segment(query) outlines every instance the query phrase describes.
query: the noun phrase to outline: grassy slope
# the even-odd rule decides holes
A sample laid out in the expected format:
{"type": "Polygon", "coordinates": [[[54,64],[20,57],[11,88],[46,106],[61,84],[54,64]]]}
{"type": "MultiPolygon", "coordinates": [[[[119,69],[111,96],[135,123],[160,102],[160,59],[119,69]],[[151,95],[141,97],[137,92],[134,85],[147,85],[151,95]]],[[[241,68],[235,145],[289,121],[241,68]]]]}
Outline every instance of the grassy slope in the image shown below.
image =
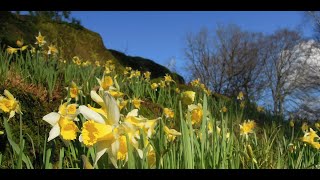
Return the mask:
{"type": "Polygon", "coordinates": [[[9,45],[16,48],[16,40],[22,38],[26,44],[34,44],[36,35],[40,31],[48,43],[52,43],[58,47],[62,59],[71,60],[73,56],[78,56],[84,60],[89,60],[93,62],[98,61],[96,60],[103,62],[110,59],[114,60],[115,64],[119,67],[131,66],[133,69],[137,69],[143,71],[150,71],[152,74],[152,78],[157,78],[163,76],[167,73],[171,74],[175,79],[181,83],[184,83],[184,79],[179,75],[172,73],[166,68],[156,63],[151,60],[140,57],[132,57],[116,51],[114,50],[108,50],[104,45],[100,35],[81,26],[74,25],[67,23],[60,23],[49,21],[43,21],[39,22],[29,16],[17,16],[7,12],[0,12],[0,44],[5,45],[9,45]]]}

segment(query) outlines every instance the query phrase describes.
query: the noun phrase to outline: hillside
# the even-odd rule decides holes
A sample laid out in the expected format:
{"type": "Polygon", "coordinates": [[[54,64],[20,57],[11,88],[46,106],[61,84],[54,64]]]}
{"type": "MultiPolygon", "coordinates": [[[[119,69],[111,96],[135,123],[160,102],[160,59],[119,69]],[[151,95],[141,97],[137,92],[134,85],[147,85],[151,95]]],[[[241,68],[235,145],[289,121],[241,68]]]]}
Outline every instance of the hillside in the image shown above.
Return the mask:
{"type": "MultiPolygon", "coordinates": [[[[167,73],[171,74],[169,70],[149,59],[145,59],[141,57],[132,57],[116,51],[107,49],[104,44],[101,37],[98,33],[91,31],[82,26],[64,22],[58,22],[38,20],[33,17],[25,15],[15,15],[9,12],[0,12],[0,42],[1,46],[8,47],[6,46],[16,47],[16,41],[19,39],[23,39],[24,43],[34,45],[35,37],[38,33],[40,31],[47,41],[55,45],[58,49],[60,54],[60,58],[67,60],[67,61],[72,59],[72,57],[77,56],[84,60],[88,60],[93,62],[98,61],[104,62],[104,61],[112,59],[120,69],[126,66],[130,66],[134,69],[137,69],[141,71],[150,71],[152,74],[152,78],[157,78],[163,76],[167,73]]],[[[173,77],[177,77],[178,82],[183,83],[185,82],[181,76],[172,74],[173,77]]]]}

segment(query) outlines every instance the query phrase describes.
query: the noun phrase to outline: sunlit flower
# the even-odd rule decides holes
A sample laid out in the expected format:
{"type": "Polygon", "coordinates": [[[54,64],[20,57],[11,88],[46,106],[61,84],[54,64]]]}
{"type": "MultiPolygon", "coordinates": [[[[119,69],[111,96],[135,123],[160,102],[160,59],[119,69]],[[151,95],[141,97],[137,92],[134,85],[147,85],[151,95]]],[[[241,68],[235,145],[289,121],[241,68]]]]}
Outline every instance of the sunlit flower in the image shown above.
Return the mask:
{"type": "Polygon", "coordinates": [[[81,92],[81,88],[77,86],[75,82],[72,81],[70,89],[68,86],[66,89],[71,92],[68,93],[70,93],[70,97],[75,99],[77,102],[79,99],[79,93],[81,92]]]}
{"type": "Polygon", "coordinates": [[[103,80],[101,80],[97,78],[99,84],[102,89],[106,91],[109,90],[109,86],[110,88],[113,84],[113,79],[109,76],[105,76],[101,79],[103,80]]]}
{"type": "Polygon", "coordinates": [[[199,79],[194,79],[193,82],[192,80],[190,84],[192,85],[190,86],[197,87],[198,87],[200,83],[200,79],[198,78],[199,79]]]}
{"type": "Polygon", "coordinates": [[[147,159],[148,163],[148,167],[151,169],[157,168],[156,167],[156,154],[152,146],[150,146],[148,150],[147,159]]]}
{"type": "Polygon", "coordinates": [[[296,150],[296,146],[294,144],[290,143],[288,146],[288,150],[291,154],[292,153],[296,150]]]}
{"type": "Polygon", "coordinates": [[[189,105],[193,103],[195,99],[195,92],[193,91],[186,91],[182,93],[182,103],[186,105],[189,105]]]}
{"type": "Polygon", "coordinates": [[[18,49],[19,48],[13,48],[9,46],[8,47],[7,49],[6,49],[8,53],[9,54],[13,54],[17,53],[18,49]]]}
{"type": "Polygon", "coordinates": [[[171,82],[175,82],[174,81],[170,75],[168,74],[167,73],[164,77],[165,80],[164,80],[167,84],[168,86],[171,82]]]}
{"type": "Polygon", "coordinates": [[[264,108],[262,106],[258,106],[257,109],[258,112],[264,112],[264,108]]]}
{"type": "Polygon", "coordinates": [[[311,127],[309,132],[308,130],[304,131],[304,136],[300,139],[304,142],[309,144],[313,147],[317,149],[320,149],[320,143],[316,140],[319,140],[320,139],[316,132],[317,131],[314,131],[311,127]]]}
{"type": "Polygon", "coordinates": [[[57,54],[58,52],[57,48],[53,45],[52,44],[48,46],[48,54],[47,52],[48,55],[53,54],[57,54]]]}
{"type": "Polygon", "coordinates": [[[100,61],[95,61],[95,65],[98,67],[100,67],[100,61]]]}
{"type": "Polygon", "coordinates": [[[28,47],[28,45],[24,45],[26,46],[22,46],[20,49],[20,51],[25,51],[28,47]]]}
{"type": "Polygon", "coordinates": [[[10,120],[13,116],[14,118],[15,113],[22,114],[20,106],[20,102],[14,98],[14,97],[8,90],[4,90],[4,92],[5,98],[4,96],[0,96],[0,112],[9,113],[9,118],[10,120]]]}
{"type": "Polygon", "coordinates": [[[293,128],[294,126],[294,120],[292,118],[289,123],[290,127],[293,128]]]}
{"type": "Polygon", "coordinates": [[[177,88],[176,87],[175,92],[179,94],[181,92],[179,88],[177,88]]]}
{"type": "Polygon", "coordinates": [[[158,86],[158,84],[156,83],[152,83],[151,86],[152,91],[153,90],[157,90],[158,86]]]}
{"type": "Polygon", "coordinates": [[[225,113],[226,113],[228,109],[225,107],[227,106],[223,106],[221,110],[219,111],[225,113]]]}
{"type": "Polygon", "coordinates": [[[94,108],[97,112],[92,109],[82,105],[78,108],[80,112],[87,120],[83,125],[81,134],[79,140],[87,146],[91,146],[96,145],[97,150],[96,154],[95,165],[102,155],[106,152],[108,148],[114,150],[113,157],[110,153],[109,158],[116,167],[117,154],[119,147],[117,139],[118,133],[117,127],[119,126],[120,112],[117,104],[115,100],[111,95],[106,92],[103,93],[104,101],[95,91],[91,91],[91,96],[93,99],[95,101],[103,107],[99,109],[94,108]],[[114,148],[110,147],[114,145],[114,148]],[[98,112],[103,112],[99,114],[98,112]]]}
{"type": "Polygon", "coordinates": [[[119,105],[119,109],[122,110],[125,106],[126,108],[126,106],[128,102],[128,100],[125,100],[121,101],[119,105]]]}
{"type": "Polygon", "coordinates": [[[24,43],[23,39],[19,40],[17,40],[16,43],[18,47],[22,47],[24,43]]]}
{"type": "Polygon", "coordinates": [[[148,80],[150,79],[151,72],[147,71],[144,73],[144,76],[147,81],[148,80]]]}
{"type": "Polygon", "coordinates": [[[38,44],[40,48],[41,47],[47,42],[44,40],[44,35],[43,37],[39,31],[38,37],[37,35],[36,40],[38,41],[34,44],[38,44]]]}
{"type": "Polygon", "coordinates": [[[176,136],[180,136],[182,134],[174,129],[170,129],[166,126],[163,126],[165,127],[163,128],[168,140],[169,141],[171,142],[175,140],[176,136]]]}
{"type": "Polygon", "coordinates": [[[161,80],[160,81],[159,85],[161,89],[162,88],[165,88],[166,86],[166,85],[165,81],[161,80]]]}
{"type": "Polygon", "coordinates": [[[133,103],[134,107],[140,109],[141,103],[142,102],[144,102],[142,100],[135,98],[132,100],[132,105],[133,103]]]}
{"type": "Polygon", "coordinates": [[[167,118],[174,118],[174,113],[171,109],[167,108],[164,108],[164,113],[167,118]]]}
{"type": "Polygon", "coordinates": [[[244,99],[244,95],[242,91],[240,91],[237,97],[237,99],[242,101],[244,99]]]}
{"type": "Polygon", "coordinates": [[[67,103],[63,103],[65,104],[60,105],[58,114],[57,112],[52,112],[48,114],[43,117],[43,120],[49,123],[52,127],[52,128],[49,133],[48,142],[57,137],[60,135],[65,140],[75,140],[76,138],[76,134],[79,130],[74,121],[78,113],[78,112],[77,108],[76,110],[77,104],[71,104],[67,105],[67,103]]]}
{"type": "Polygon", "coordinates": [[[192,104],[190,105],[188,105],[188,111],[191,112],[191,117],[192,125],[200,126],[199,125],[201,124],[203,115],[203,110],[201,104],[196,105],[192,104]]]}
{"type": "Polygon", "coordinates": [[[253,133],[253,129],[255,128],[256,124],[254,121],[250,120],[246,121],[248,122],[243,122],[242,126],[240,123],[239,127],[240,125],[240,135],[245,135],[247,138],[247,136],[249,133],[253,133]]]}
{"type": "Polygon", "coordinates": [[[307,122],[303,122],[302,126],[301,127],[302,131],[304,131],[304,132],[308,130],[309,127],[308,126],[307,122]]]}

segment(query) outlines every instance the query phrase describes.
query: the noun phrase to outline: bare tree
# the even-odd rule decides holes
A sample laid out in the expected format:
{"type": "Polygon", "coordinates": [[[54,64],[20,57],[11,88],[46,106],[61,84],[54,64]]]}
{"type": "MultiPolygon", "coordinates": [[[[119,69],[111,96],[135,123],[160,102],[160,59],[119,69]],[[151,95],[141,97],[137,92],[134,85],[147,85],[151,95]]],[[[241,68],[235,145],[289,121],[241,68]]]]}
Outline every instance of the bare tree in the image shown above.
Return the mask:
{"type": "Polygon", "coordinates": [[[245,95],[255,98],[259,96],[253,96],[259,91],[263,90],[261,80],[261,69],[263,61],[260,61],[259,46],[261,40],[262,42],[263,36],[261,33],[254,33],[242,31],[237,25],[229,25],[227,26],[219,26],[212,36],[205,27],[198,34],[187,34],[187,45],[185,49],[186,58],[188,59],[189,64],[188,68],[193,78],[199,78],[207,86],[218,93],[223,93],[231,96],[235,95],[241,91],[245,92],[245,95]]]}
{"type": "Polygon", "coordinates": [[[310,87],[310,83],[309,78],[311,74],[311,69],[308,62],[309,56],[310,58],[311,49],[310,47],[297,31],[292,31],[287,29],[277,30],[274,34],[266,38],[264,45],[266,47],[263,49],[265,65],[264,68],[264,73],[267,79],[267,91],[271,91],[271,95],[273,100],[273,108],[274,114],[282,116],[284,113],[284,105],[286,101],[288,106],[291,103],[295,104],[299,104],[300,98],[296,95],[306,94],[308,93],[307,89],[310,87]]]}

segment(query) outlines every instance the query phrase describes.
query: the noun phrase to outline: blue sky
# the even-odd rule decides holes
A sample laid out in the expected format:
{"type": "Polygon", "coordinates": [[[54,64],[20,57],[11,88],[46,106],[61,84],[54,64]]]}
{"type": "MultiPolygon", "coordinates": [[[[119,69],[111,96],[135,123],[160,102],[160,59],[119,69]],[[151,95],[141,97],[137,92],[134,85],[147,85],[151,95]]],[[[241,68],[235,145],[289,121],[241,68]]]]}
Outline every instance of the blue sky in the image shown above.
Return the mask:
{"type": "Polygon", "coordinates": [[[171,11],[159,11],[155,12],[149,11],[136,12],[132,11],[128,12],[122,11],[73,11],[72,16],[81,20],[83,26],[98,33],[102,36],[104,43],[106,47],[124,52],[129,55],[134,56],[139,56],[151,59],[160,64],[167,65],[172,58],[176,59],[178,73],[185,75],[183,68],[186,61],[183,52],[185,36],[187,32],[198,32],[202,27],[206,27],[210,30],[214,30],[218,24],[237,24],[245,30],[258,32],[271,33],[280,28],[286,27],[291,28],[301,27],[303,32],[306,37],[310,37],[313,33],[309,25],[303,25],[303,12],[287,11],[267,11],[263,12],[248,11],[239,11],[207,12],[203,11],[199,12],[193,11],[185,12],[181,11],[177,12],[171,11]]]}

